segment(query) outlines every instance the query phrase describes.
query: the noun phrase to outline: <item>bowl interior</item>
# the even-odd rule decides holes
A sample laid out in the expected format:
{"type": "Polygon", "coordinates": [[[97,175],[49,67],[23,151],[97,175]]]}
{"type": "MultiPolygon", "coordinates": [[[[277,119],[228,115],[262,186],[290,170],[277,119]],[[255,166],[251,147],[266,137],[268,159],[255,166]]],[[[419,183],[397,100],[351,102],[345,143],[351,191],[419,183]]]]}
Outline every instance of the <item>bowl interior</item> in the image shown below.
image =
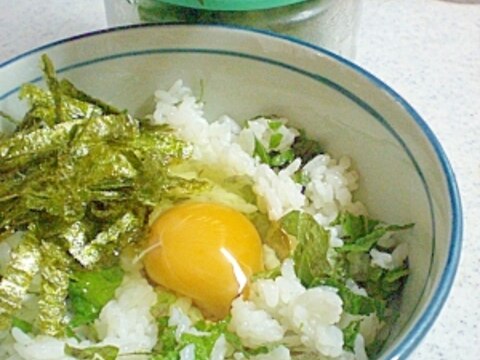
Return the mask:
{"type": "Polygon", "coordinates": [[[225,113],[240,121],[261,114],[278,114],[288,117],[292,122],[320,140],[327,151],[335,156],[350,155],[361,176],[360,190],[356,196],[366,204],[372,216],[394,223],[415,223],[409,242],[411,272],[401,305],[401,315],[389,344],[381,355],[386,358],[407,355],[420,340],[435,318],[448,292],[457,265],[461,227],[460,207],[454,179],[442,150],[424,123],[407,104],[380,82],[349,63],[323,51],[286,39],[252,31],[214,26],[134,26],[123,30],[102,32],[53,44],[33,51],[0,66],[0,109],[16,116],[21,116],[26,107],[17,100],[17,90],[22,83],[40,81],[39,56],[46,52],[53,60],[61,74],[89,93],[126,108],[135,114],[145,114],[153,110],[153,94],[156,89],[170,87],[176,79],[181,79],[199,95],[202,91],[207,115],[213,118],[225,113]]]}

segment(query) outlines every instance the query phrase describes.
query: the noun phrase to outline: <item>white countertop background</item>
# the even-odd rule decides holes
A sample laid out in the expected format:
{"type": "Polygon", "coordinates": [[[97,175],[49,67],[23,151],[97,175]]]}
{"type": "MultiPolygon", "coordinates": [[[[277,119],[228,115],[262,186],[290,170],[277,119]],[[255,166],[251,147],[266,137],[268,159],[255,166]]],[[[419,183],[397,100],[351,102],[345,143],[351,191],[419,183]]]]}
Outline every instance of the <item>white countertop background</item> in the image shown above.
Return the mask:
{"type": "MultiPolygon", "coordinates": [[[[480,1],[474,0],[364,0],[364,7],[359,32],[356,62],[384,81],[404,97],[419,113],[428,124],[441,142],[456,174],[463,202],[464,218],[464,238],[461,262],[454,285],[447,302],[431,330],[410,358],[426,360],[456,359],[460,360],[480,359],[480,1]]],[[[106,27],[103,0],[56,0],[42,1],[20,0],[12,1],[0,0],[0,63],[29,49],[69,36],[106,27]]]]}

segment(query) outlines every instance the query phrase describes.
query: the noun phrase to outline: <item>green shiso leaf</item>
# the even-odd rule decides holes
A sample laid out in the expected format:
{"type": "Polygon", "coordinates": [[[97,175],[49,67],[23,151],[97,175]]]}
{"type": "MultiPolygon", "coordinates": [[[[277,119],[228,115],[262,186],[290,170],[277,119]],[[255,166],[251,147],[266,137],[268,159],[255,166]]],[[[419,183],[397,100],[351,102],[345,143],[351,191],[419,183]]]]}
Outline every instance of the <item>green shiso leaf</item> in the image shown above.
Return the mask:
{"type": "Polygon", "coordinates": [[[281,275],[281,268],[279,267],[278,267],[271,269],[256,273],[252,276],[252,281],[255,281],[261,279],[274,279],[281,275]]]}
{"type": "Polygon", "coordinates": [[[342,252],[369,252],[376,244],[388,231],[386,228],[377,228],[368,234],[362,237],[355,239],[354,242],[348,243],[338,249],[337,251],[342,252]]]}
{"type": "Polygon", "coordinates": [[[386,308],[386,302],[382,300],[378,300],[372,297],[356,294],[340,281],[332,279],[328,279],[326,280],[317,282],[318,285],[324,285],[333,287],[338,289],[338,295],[342,298],[344,311],[353,315],[368,315],[374,313],[376,313],[379,318],[383,318],[386,308]]]}
{"type": "Polygon", "coordinates": [[[270,149],[274,149],[280,145],[282,138],[283,140],[283,135],[280,133],[273,133],[270,138],[269,145],[270,149]]]}
{"type": "Polygon", "coordinates": [[[165,359],[161,356],[166,356],[167,360],[175,355],[177,356],[184,347],[190,344],[195,344],[195,359],[204,360],[208,360],[211,351],[217,339],[226,329],[223,327],[221,322],[209,327],[209,330],[204,329],[204,335],[195,335],[186,333],[182,334],[179,341],[176,340],[175,333],[175,327],[168,327],[168,318],[164,317],[159,323],[160,334],[158,343],[160,351],[155,359],[165,359]]]}
{"type": "Polygon", "coordinates": [[[73,314],[70,324],[71,328],[92,323],[98,316],[102,308],[114,297],[115,291],[120,285],[123,279],[124,271],[118,266],[92,271],[77,271],[71,274],[68,289],[69,308],[73,314]]]}
{"type": "Polygon", "coordinates": [[[0,282],[0,330],[8,329],[11,324],[13,314],[20,309],[34,275],[38,272],[41,255],[39,248],[39,243],[33,230],[26,233],[21,243],[12,251],[11,258],[4,275],[0,282]]]}
{"type": "Polygon", "coordinates": [[[78,360],[116,360],[120,351],[117,347],[109,345],[105,346],[94,346],[86,348],[77,348],[72,346],[68,344],[65,344],[64,351],[65,355],[70,356],[78,360]]]}
{"type": "Polygon", "coordinates": [[[158,360],[169,359],[178,359],[180,350],[176,339],[175,334],[176,327],[168,327],[168,316],[164,316],[157,319],[158,329],[157,345],[156,344],[152,359],[158,360]]]}
{"type": "Polygon", "coordinates": [[[270,157],[269,165],[274,168],[280,168],[284,167],[290,163],[296,158],[292,149],[288,149],[284,151],[279,153],[274,152],[270,157]]]}
{"type": "Polygon", "coordinates": [[[33,324],[29,322],[14,316],[12,318],[11,324],[12,328],[14,327],[19,329],[23,331],[21,332],[28,333],[32,333],[33,329],[33,324]]]}
{"type": "Polygon", "coordinates": [[[343,212],[335,222],[335,224],[341,225],[343,231],[345,236],[344,240],[346,244],[342,247],[337,249],[337,251],[346,253],[355,252],[369,252],[383,236],[390,232],[394,232],[411,228],[415,224],[395,225],[386,225],[377,220],[368,219],[367,217],[362,215],[356,216],[347,212],[343,212]]]}
{"type": "Polygon", "coordinates": [[[260,141],[256,138],[255,139],[254,156],[258,156],[258,157],[262,163],[269,164],[270,162],[270,157],[267,150],[260,141]]]}
{"type": "Polygon", "coordinates": [[[354,348],[355,340],[358,334],[359,334],[360,326],[361,321],[352,321],[347,327],[342,330],[344,338],[344,348],[345,350],[353,352],[354,348]]]}
{"type": "Polygon", "coordinates": [[[295,270],[298,277],[306,287],[310,287],[314,282],[332,275],[334,271],[328,259],[329,243],[329,233],[323,227],[319,225],[311,215],[297,211],[292,211],[286,215],[280,220],[280,224],[285,232],[297,238],[298,243],[293,254],[293,258],[295,265],[295,270]]]}
{"type": "Polygon", "coordinates": [[[269,152],[265,147],[259,140],[255,138],[255,146],[253,155],[258,157],[262,163],[266,164],[274,168],[281,168],[287,165],[295,159],[294,153],[292,149],[288,149],[282,152],[272,151],[269,152]]]}
{"type": "Polygon", "coordinates": [[[367,354],[371,355],[380,353],[387,341],[387,339],[381,339],[376,339],[371,343],[366,346],[366,350],[367,354]]]}
{"type": "Polygon", "coordinates": [[[390,300],[398,294],[402,287],[409,273],[408,269],[405,264],[403,267],[396,268],[392,270],[388,270],[373,266],[370,267],[368,272],[367,279],[363,284],[369,294],[376,298],[390,300]]]}
{"type": "MultiPolygon", "coordinates": [[[[278,120],[271,119],[268,123],[269,128],[274,131],[278,130],[284,125],[282,121],[278,120]]],[[[281,138],[280,139],[281,141],[281,138]]]]}
{"type": "Polygon", "coordinates": [[[363,215],[356,216],[348,212],[342,212],[339,217],[334,223],[341,225],[346,239],[354,240],[365,236],[374,230],[374,229],[380,222],[376,220],[372,220],[367,217],[363,215]]]}
{"type": "Polygon", "coordinates": [[[155,319],[162,318],[168,316],[170,309],[171,305],[173,305],[177,299],[177,296],[170,292],[161,288],[157,287],[155,289],[157,296],[157,301],[153,307],[151,307],[150,312],[155,319]]]}
{"type": "Polygon", "coordinates": [[[210,360],[210,354],[216,341],[221,334],[217,334],[213,333],[207,336],[200,336],[184,333],[181,338],[181,343],[186,345],[195,344],[195,360],[210,360]]]}
{"type": "Polygon", "coordinates": [[[39,308],[35,325],[39,332],[43,334],[55,337],[60,337],[64,335],[66,322],[65,319],[67,311],[66,304],[66,299],[68,294],[69,278],[69,270],[70,260],[67,254],[62,248],[55,244],[50,242],[42,242],[40,247],[41,255],[41,267],[40,271],[41,277],[41,281],[40,296],[38,304],[39,308]]]}
{"type": "Polygon", "coordinates": [[[179,359],[181,350],[186,346],[190,344],[195,344],[195,359],[200,360],[209,360],[213,348],[219,337],[223,335],[227,343],[236,351],[244,353],[248,357],[251,355],[267,352],[269,350],[263,347],[256,349],[248,349],[243,346],[238,336],[228,330],[229,318],[216,322],[204,321],[200,321],[195,324],[195,328],[201,333],[197,335],[187,333],[183,333],[178,341],[176,338],[176,327],[168,326],[168,315],[158,319],[158,341],[151,355],[151,360],[162,360],[179,359]]]}

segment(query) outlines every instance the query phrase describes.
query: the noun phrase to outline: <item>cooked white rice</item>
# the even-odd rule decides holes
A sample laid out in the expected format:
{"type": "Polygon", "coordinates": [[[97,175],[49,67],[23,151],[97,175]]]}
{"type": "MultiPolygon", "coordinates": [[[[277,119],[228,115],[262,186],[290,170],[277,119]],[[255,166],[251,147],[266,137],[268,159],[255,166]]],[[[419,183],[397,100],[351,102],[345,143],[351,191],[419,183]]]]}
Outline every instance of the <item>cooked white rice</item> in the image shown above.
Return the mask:
{"type": "MultiPolygon", "coordinates": [[[[258,207],[267,213],[271,220],[277,220],[292,210],[302,210],[312,214],[319,224],[326,227],[343,209],[359,215],[366,212],[363,204],[352,201],[352,193],[357,187],[358,175],[351,168],[350,158],[345,157],[335,160],[326,154],[316,156],[302,170],[311,180],[303,193],[301,185],[293,180],[292,175],[300,169],[300,159],[295,160],[285,169],[277,173],[253,156],[255,136],[267,147],[271,137],[266,118],[258,119],[243,130],[232,118],[224,116],[212,124],[204,117],[202,105],[179,80],[167,91],[157,91],[155,95],[157,103],[152,119],[154,123],[171,125],[180,137],[194,145],[193,159],[207,168],[222,169],[225,177],[235,175],[248,176],[252,181],[258,207]]],[[[270,353],[250,357],[255,360],[288,360],[292,358],[289,348],[313,353],[331,359],[366,359],[364,344],[372,341],[379,328],[378,319],[374,316],[366,317],[361,326],[361,335],[357,336],[353,353],[343,351],[343,337],[341,328],[348,320],[342,309],[342,301],[335,289],[323,286],[305,290],[295,274],[292,260],[287,260],[282,264],[281,275],[274,280],[259,280],[253,283],[250,299],[237,298],[232,304],[230,329],[236,333],[247,346],[272,345],[270,353]]],[[[157,299],[154,291],[136,269],[132,270],[117,290],[115,298],[106,305],[94,325],[101,341],[97,345],[114,345],[119,347],[122,354],[151,351],[157,340],[157,326],[150,312],[157,299]]],[[[61,340],[46,336],[31,337],[15,327],[10,333],[0,333],[0,359],[17,360],[50,360],[71,359],[63,353],[65,342],[80,347],[92,346],[87,340],[79,344],[74,338],[61,340]]],[[[193,326],[184,305],[177,302],[171,307],[169,325],[177,327],[177,339],[184,333],[200,334],[193,326]]],[[[391,255],[372,250],[371,255],[373,264],[389,269],[403,261],[406,256],[406,247],[400,247],[391,255]]],[[[230,350],[223,334],[217,341],[210,356],[210,360],[224,360],[230,350]]],[[[297,132],[282,125],[279,130],[283,139],[276,149],[283,150],[292,144],[297,132]]],[[[266,269],[276,268],[280,263],[272,249],[264,247],[266,269]]],[[[0,244],[0,271],[8,259],[12,244],[5,242],[0,244]]],[[[343,246],[338,229],[334,227],[330,229],[330,247],[343,246]]],[[[195,345],[191,344],[181,350],[181,360],[194,360],[195,345]]],[[[351,280],[348,286],[358,294],[367,294],[351,280]]],[[[239,360],[244,358],[243,354],[235,353],[230,357],[239,360]]]]}

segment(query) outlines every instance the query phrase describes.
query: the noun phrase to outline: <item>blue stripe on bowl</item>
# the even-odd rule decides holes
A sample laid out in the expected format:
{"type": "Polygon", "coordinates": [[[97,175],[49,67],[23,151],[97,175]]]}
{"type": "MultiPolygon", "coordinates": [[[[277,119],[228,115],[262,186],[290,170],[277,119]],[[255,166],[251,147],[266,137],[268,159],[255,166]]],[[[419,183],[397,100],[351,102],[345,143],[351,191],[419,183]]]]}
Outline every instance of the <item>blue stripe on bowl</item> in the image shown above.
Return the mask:
{"type": "MultiPolygon", "coordinates": [[[[449,254],[446,265],[428,308],[412,327],[412,331],[394,348],[384,355],[387,359],[405,359],[419,343],[432,325],[439,313],[450,291],[459,261],[463,229],[461,202],[455,177],[446,155],[438,140],[426,123],[410,105],[396,92],[380,80],[362,68],[347,60],[329,51],[294,38],[265,31],[234,26],[214,25],[194,25],[202,27],[224,28],[231,30],[257,33],[275,38],[280,38],[328,56],[357,72],[368,80],[375,86],[383,90],[408,112],[420,128],[429,141],[435,152],[446,178],[452,211],[452,226],[450,238],[449,254]]],[[[429,268],[429,276],[433,265],[433,253],[435,246],[435,220],[432,203],[431,194],[426,183],[424,175],[410,150],[401,137],[391,126],[382,115],[366,102],[340,85],[322,76],[273,59],[238,52],[196,48],[190,49],[148,49],[140,51],[120,53],[81,62],[59,69],[59,73],[96,63],[124,57],[141,56],[165,53],[197,53],[244,58],[265,63],[292,71],[322,83],[346,97],[372,116],[397,140],[411,161],[417,173],[423,184],[429,204],[432,223],[432,255],[429,268]]],[[[0,69],[25,57],[43,52],[58,45],[86,37],[97,36],[107,33],[122,31],[132,28],[155,27],[170,27],[192,26],[180,24],[138,24],[97,31],[57,41],[37,48],[13,58],[1,64],[0,69]]],[[[17,92],[19,88],[14,88],[0,95],[0,101],[17,92]]],[[[422,290],[421,298],[426,288],[426,282],[422,290]]],[[[37,82],[42,79],[38,77],[31,82],[37,82]]],[[[414,309],[413,314],[418,306],[418,301],[414,309]]]]}

